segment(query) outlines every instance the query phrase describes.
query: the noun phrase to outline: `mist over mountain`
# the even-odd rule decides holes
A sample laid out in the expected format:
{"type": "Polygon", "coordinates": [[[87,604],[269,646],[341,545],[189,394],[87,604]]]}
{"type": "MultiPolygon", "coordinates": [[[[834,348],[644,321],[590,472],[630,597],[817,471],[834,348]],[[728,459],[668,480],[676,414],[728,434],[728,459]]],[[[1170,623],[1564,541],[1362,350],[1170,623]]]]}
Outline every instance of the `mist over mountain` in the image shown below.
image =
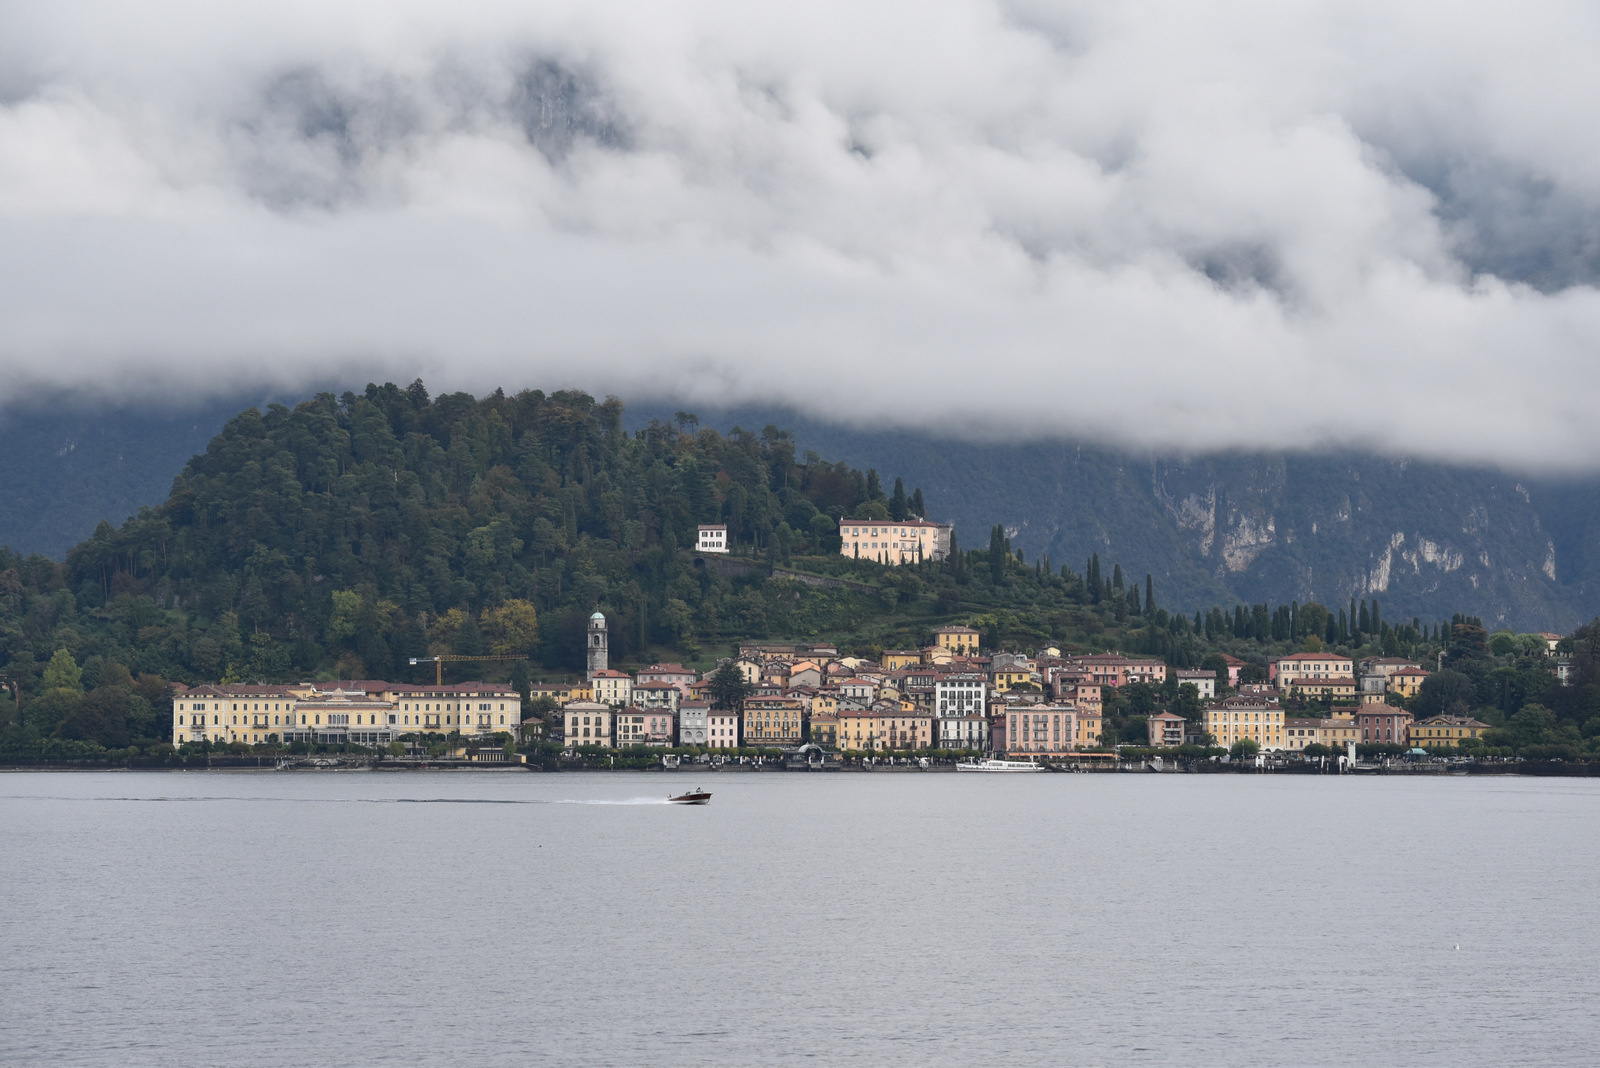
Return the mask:
{"type": "Polygon", "coordinates": [[[815,419],[1042,440],[1062,433],[1137,451],[1341,449],[1533,470],[1600,471],[1600,378],[1592,373],[1600,324],[1600,165],[1583,131],[1600,100],[1600,24],[1585,5],[1546,0],[1462,13],[1435,0],[1297,4],[996,0],[749,5],[728,0],[319,3],[63,0],[0,9],[0,401],[45,389],[94,391],[119,402],[264,389],[303,392],[322,379],[424,381],[481,395],[511,381],[554,381],[595,394],[680,396],[694,404],[763,405],[775,398],[815,419]],[[804,387],[774,393],[777,369],[804,368],[804,387]]]}
{"type": "MultiPolygon", "coordinates": [[[[1003,523],[1031,562],[1042,553],[1079,571],[1090,552],[1135,574],[1153,573],[1162,603],[1189,611],[1214,604],[1318,600],[1336,606],[1353,597],[1380,597],[1390,618],[1434,619],[1458,611],[1481,615],[1493,625],[1566,631],[1600,613],[1600,478],[1538,479],[1475,466],[1391,460],[1357,453],[1144,454],[1081,442],[977,443],[931,433],[833,424],[775,408],[698,409],[701,425],[718,428],[779,426],[792,432],[800,449],[907,479],[907,490],[921,486],[934,518],[955,522],[960,545],[981,548],[993,523],[1003,523]]],[[[142,506],[163,502],[177,473],[236,412],[260,399],[243,395],[188,409],[98,408],[64,398],[0,412],[0,544],[61,558],[103,519],[118,523],[142,506]]],[[[671,420],[678,407],[647,401],[625,408],[625,423],[636,430],[654,418],[671,420]]]]}
{"type": "Polygon", "coordinates": [[[119,523],[143,506],[153,506],[165,500],[179,471],[191,457],[201,452],[227,421],[245,407],[281,399],[292,404],[297,398],[266,397],[254,392],[217,399],[121,407],[68,395],[33,396],[0,410],[0,544],[61,559],[69,548],[88,537],[101,519],[119,523]]]}

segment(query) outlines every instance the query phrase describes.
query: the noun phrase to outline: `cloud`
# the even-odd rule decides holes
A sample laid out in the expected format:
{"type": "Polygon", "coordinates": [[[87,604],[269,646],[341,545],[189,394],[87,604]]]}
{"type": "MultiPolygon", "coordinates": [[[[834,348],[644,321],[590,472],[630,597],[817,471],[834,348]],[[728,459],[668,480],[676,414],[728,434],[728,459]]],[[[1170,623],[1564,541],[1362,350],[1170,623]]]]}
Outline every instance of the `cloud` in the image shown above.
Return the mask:
{"type": "Polygon", "coordinates": [[[1381,451],[1546,467],[1599,466],[1600,147],[1582,133],[1600,95],[1600,24],[1584,5],[1546,2],[1465,17],[1441,3],[863,1],[775,6],[696,0],[511,3],[61,3],[0,15],[0,376],[11,399],[58,388],[201,395],[236,388],[421,375],[437,388],[578,387],[710,404],[782,401],[821,417],[990,437],[1091,436],[1158,448],[1359,446],[1381,451]]]}

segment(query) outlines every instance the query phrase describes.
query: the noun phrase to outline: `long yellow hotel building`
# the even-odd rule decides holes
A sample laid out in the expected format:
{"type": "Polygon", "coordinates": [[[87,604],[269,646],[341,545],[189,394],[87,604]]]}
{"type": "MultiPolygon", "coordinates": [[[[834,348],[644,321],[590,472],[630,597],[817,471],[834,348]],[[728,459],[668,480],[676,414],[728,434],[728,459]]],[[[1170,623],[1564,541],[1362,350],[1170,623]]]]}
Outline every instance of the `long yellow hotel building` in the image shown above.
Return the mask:
{"type": "Polygon", "coordinates": [[[952,526],[920,520],[887,521],[846,519],[839,522],[842,555],[895,566],[924,561],[940,561],[945,559],[950,550],[952,526]]]}
{"type": "Polygon", "coordinates": [[[1490,725],[1467,716],[1451,715],[1439,715],[1413,723],[1408,730],[1410,745],[1417,747],[1456,747],[1467,741],[1480,738],[1483,732],[1492,729],[1490,725]]]}
{"type": "Polygon", "coordinates": [[[196,742],[259,744],[301,741],[328,744],[387,744],[407,734],[436,733],[475,737],[516,732],[522,720],[521,697],[507,683],[469,682],[451,686],[414,686],[373,681],[346,681],[337,683],[284,686],[244,685],[203,686],[176,693],[173,705],[173,744],[196,742]]]}
{"type": "Polygon", "coordinates": [[[1237,695],[1212,704],[1205,709],[1205,730],[1214,737],[1216,745],[1230,748],[1236,743],[1247,738],[1255,741],[1262,750],[1285,748],[1286,743],[1284,710],[1276,699],[1258,695],[1237,695]]]}

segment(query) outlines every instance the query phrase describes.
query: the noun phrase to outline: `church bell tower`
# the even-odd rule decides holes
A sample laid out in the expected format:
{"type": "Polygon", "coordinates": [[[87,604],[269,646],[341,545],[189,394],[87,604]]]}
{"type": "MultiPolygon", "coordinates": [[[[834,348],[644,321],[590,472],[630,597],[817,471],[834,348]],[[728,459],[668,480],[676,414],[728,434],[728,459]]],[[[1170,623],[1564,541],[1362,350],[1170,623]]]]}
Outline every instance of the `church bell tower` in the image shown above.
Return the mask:
{"type": "Polygon", "coordinates": [[[588,676],[591,680],[600,672],[608,669],[608,637],[606,617],[597,609],[590,618],[588,628],[587,658],[588,676]]]}

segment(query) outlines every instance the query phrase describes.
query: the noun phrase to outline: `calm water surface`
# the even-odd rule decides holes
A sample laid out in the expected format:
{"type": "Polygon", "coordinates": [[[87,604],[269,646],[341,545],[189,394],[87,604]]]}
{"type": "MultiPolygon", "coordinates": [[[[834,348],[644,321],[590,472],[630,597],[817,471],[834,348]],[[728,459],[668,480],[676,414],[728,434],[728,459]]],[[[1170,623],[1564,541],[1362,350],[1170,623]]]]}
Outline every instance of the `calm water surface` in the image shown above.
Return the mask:
{"type": "Polygon", "coordinates": [[[1583,780],[892,774],[392,774],[385,773],[0,774],[0,1064],[436,1065],[1067,1064],[1593,1064],[1600,1061],[1599,782],[1583,780]],[[668,791],[701,784],[716,794],[705,809],[658,804],[668,791]]]}

